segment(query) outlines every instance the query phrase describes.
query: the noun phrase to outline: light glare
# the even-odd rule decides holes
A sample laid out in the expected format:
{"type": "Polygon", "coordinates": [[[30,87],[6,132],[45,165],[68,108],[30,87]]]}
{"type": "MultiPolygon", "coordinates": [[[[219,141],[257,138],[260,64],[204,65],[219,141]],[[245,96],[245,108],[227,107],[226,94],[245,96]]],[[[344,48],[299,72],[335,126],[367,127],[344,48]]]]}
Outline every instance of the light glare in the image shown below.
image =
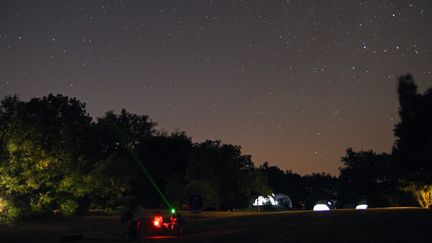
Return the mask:
{"type": "Polygon", "coordinates": [[[357,205],[355,209],[358,210],[364,210],[368,208],[368,205],[366,204],[361,204],[357,205]]]}
{"type": "Polygon", "coordinates": [[[316,204],[313,209],[313,211],[329,211],[330,209],[328,205],[322,204],[316,204]]]}

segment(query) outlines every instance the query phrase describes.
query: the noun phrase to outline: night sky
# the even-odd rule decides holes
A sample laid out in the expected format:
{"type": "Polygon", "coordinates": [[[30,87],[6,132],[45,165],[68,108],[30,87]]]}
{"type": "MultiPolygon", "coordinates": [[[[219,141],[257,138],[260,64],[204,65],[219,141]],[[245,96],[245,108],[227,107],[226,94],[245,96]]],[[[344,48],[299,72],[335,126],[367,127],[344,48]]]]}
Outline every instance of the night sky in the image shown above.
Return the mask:
{"type": "Polygon", "coordinates": [[[285,170],[292,170],[301,174],[324,171],[336,175],[346,148],[373,149],[379,152],[389,152],[394,141],[393,128],[398,121],[397,79],[400,74],[412,73],[421,92],[432,85],[432,1],[362,1],[340,0],[317,1],[305,0],[243,1],[160,1],[30,1],[0,0],[0,96],[16,94],[23,100],[55,93],[76,97],[87,104],[87,110],[94,117],[102,116],[107,110],[119,111],[122,107],[133,113],[149,115],[165,131],[183,130],[197,142],[207,139],[219,139],[226,143],[241,145],[244,153],[251,154],[256,165],[266,161],[285,170]]]}

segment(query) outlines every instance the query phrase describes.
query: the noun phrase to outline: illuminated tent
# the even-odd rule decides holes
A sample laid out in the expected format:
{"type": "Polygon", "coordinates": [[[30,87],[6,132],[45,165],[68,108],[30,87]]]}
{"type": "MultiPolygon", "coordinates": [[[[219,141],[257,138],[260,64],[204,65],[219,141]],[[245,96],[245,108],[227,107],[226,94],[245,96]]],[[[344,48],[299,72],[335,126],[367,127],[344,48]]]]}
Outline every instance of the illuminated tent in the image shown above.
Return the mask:
{"type": "Polygon", "coordinates": [[[254,201],[253,206],[271,206],[275,207],[292,208],[292,202],[290,198],[285,194],[280,193],[278,194],[273,194],[266,196],[260,196],[254,201]]]}
{"type": "Polygon", "coordinates": [[[328,211],[334,208],[334,205],[329,201],[319,200],[321,201],[316,202],[313,208],[313,211],[328,211]]]}
{"type": "Polygon", "coordinates": [[[313,208],[313,211],[329,211],[330,209],[330,208],[327,204],[323,204],[319,203],[320,204],[315,204],[313,208]]]}
{"type": "Polygon", "coordinates": [[[275,195],[274,196],[274,200],[276,201],[276,205],[280,207],[288,208],[292,208],[292,202],[288,195],[280,193],[279,193],[275,195]]]}
{"type": "Polygon", "coordinates": [[[363,210],[368,208],[367,200],[363,200],[359,202],[355,209],[358,210],[363,210]]]}
{"type": "Polygon", "coordinates": [[[272,195],[271,195],[264,197],[265,196],[260,196],[254,201],[253,206],[273,206],[277,205],[277,203],[274,199],[272,195]]]}

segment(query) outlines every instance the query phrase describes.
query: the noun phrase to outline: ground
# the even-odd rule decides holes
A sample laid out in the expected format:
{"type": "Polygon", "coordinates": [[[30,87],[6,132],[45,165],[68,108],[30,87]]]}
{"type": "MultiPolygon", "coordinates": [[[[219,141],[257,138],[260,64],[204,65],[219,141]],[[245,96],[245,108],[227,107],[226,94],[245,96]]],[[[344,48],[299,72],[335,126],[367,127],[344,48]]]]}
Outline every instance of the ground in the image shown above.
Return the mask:
{"type": "Polygon", "coordinates": [[[124,240],[125,225],[119,220],[119,215],[97,215],[48,219],[22,223],[15,225],[0,225],[0,242],[58,242],[62,239],[80,242],[141,242],[152,241],[175,242],[311,242],[323,241],[348,242],[432,242],[432,235],[429,228],[432,224],[432,210],[413,208],[388,208],[384,209],[370,209],[362,211],[348,210],[336,210],[328,212],[296,211],[264,213],[229,212],[205,212],[197,214],[184,213],[187,221],[184,230],[184,235],[178,237],[141,235],[139,240],[124,240]]]}

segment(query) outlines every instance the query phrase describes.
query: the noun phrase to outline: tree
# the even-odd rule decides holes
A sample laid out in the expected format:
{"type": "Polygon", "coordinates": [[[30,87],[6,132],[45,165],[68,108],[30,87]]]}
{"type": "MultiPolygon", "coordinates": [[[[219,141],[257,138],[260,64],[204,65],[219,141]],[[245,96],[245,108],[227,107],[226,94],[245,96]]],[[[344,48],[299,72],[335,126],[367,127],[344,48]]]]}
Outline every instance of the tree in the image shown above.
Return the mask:
{"type": "MultiPolygon", "coordinates": [[[[160,188],[167,192],[172,189],[174,185],[180,186],[184,187],[186,183],[184,177],[187,163],[192,153],[193,147],[191,140],[184,132],[175,132],[170,134],[164,133],[157,133],[138,149],[139,155],[143,160],[148,171],[149,171],[160,188]]],[[[182,192],[184,190],[180,190],[175,193],[171,191],[168,196],[171,202],[175,202],[176,206],[180,206],[180,201],[185,198],[182,192]]],[[[154,192],[154,188],[148,187],[148,192],[154,192]]],[[[157,195],[156,201],[159,202],[159,196],[157,195]]]]}
{"type": "Polygon", "coordinates": [[[91,126],[91,119],[85,111],[85,105],[77,100],[60,95],[49,95],[45,97],[32,99],[27,102],[20,101],[16,96],[4,98],[1,103],[0,119],[2,130],[1,138],[2,156],[0,163],[0,188],[17,208],[21,209],[22,215],[29,215],[40,214],[58,208],[65,214],[73,213],[84,205],[89,192],[89,186],[86,182],[86,176],[92,169],[92,165],[87,158],[88,144],[88,132],[91,126]]]}
{"type": "Polygon", "coordinates": [[[401,121],[395,127],[394,132],[396,137],[396,141],[393,148],[394,172],[395,176],[400,179],[422,181],[425,183],[432,183],[432,164],[430,159],[432,148],[432,87],[423,95],[417,93],[417,87],[411,74],[400,77],[398,90],[400,106],[399,111],[401,121]]]}
{"type": "Polygon", "coordinates": [[[339,175],[340,187],[339,189],[340,193],[338,198],[341,205],[354,205],[362,200],[367,199],[369,205],[376,206],[383,206],[388,205],[391,194],[391,190],[394,186],[389,175],[391,158],[389,154],[382,153],[378,154],[371,150],[354,152],[352,148],[348,148],[344,157],[341,158],[344,165],[340,170],[340,177],[339,175]]]}
{"type": "Polygon", "coordinates": [[[206,141],[194,146],[194,151],[188,164],[186,175],[186,179],[189,184],[194,181],[203,181],[215,191],[217,196],[215,202],[220,202],[217,208],[225,209],[229,209],[245,207],[251,204],[256,195],[263,192],[262,190],[268,191],[264,185],[264,178],[254,166],[249,155],[245,155],[241,154],[241,148],[238,146],[223,144],[219,141],[206,141]]]}
{"type": "Polygon", "coordinates": [[[287,184],[285,174],[279,167],[275,166],[270,166],[268,162],[264,162],[260,167],[260,168],[266,176],[268,184],[271,188],[273,193],[289,193],[289,191],[287,188],[287,184]]]}
{"type": "Polygon", "coordinates": [[[119,114],[116,114],[112,111],[108,111],[104,117],[98,118],[95,127],[95,135],[98,141],[95,149],[100,152],[95,168],[92,172],[91,176],[94,187],[93,199],[99,206],[113,208],[123,205],[131,206],[138,203],[153,200],[159,199],[152,187],[151,193],[143,192],[143,188],[151,187],[150,183],[141,169],[139,163],[145,163],[142,161],[137,161],[134,155],[138,154],[139,149],[151,139],[155,131],[156,123],[152,122],[148,116],[142,116],[129,113],[123,108],[119,114]]]}
{"type": "Polygon", "coordinates": [[[407,192],[411,193],[411,194],[420,206],[424,208],[430,208],[432,205],[432,185],[426,185],[423,183],[420,183],[412,182],[404,188],[407,192]]]}
{"type": "Polygon", "coordinates": [[[305,191],[305,208],[309,209],[313,208],[314,204],[318,201],[323,200],[332,201],[337,198],[337,189],[338,183],[337,178],[325,173],[315,173],[303,176],[304,185],[305,191]]]}
{"type": "Polygon", "coordinates": [[[283,171],[276,166],[270,166],[267,161],[260,166],[260,170],[262,170],[266,177],[267,182],[273,193],[283,193],[288,195],[293,201],[293,206],[296,208],[302,208],[303,206],[302,202],[306,201],[305,200],[305,195],[304,191],[305,189],[302,177],[298,174],[291,171],[283,171]]]}
{"type": "Polygon", "coordinates": [[[413,78],[411,75],[400,76],[398,91],[400,107],[399,108],[400,121],[395,127],[394,132],[396,139],[392,152],[393,158],[392,174],[397,181],[401,190],[410,193],[413,199],[423,206],[427,205],[426,201],[423,196],[430,195],[428,189],[432,183],[432,164],[430,159],[432,148],[432,88],[430,88],[423,94],[419,94],[413,78]]]}

